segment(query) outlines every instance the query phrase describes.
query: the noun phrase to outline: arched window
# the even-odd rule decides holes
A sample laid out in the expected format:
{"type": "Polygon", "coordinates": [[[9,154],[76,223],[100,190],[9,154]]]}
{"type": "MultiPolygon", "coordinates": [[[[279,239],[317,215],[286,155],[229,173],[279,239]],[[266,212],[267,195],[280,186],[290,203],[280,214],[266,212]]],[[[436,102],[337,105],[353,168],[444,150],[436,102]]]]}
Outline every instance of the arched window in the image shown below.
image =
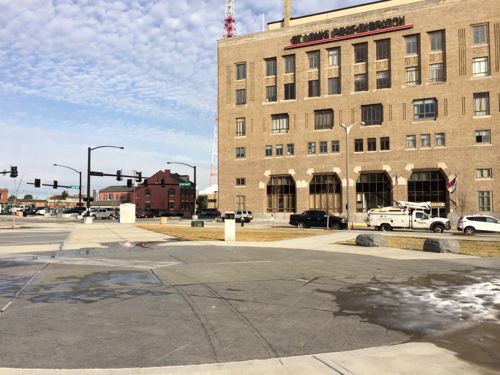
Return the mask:
{"type": "Polygon", "coordinates": [[[335,174],[317,174],[319,175],[314,175],[309,186],[309,208],[323,210],[329,212],[342,212],[341,185],[339,177],[335,174]]]}
{"type": "Polygon", "coordinates": [[[426,171],[417,171],[413,172],[408,181],[408,201],[415,202],[431,202],[433,207],[432,212],[433,215],[446,217],[449,205],[449,196],[447,188],[447,178],[441,170],[428,170],[426,171]]]}
{"type": "Polygon", "coordinates": [[[391,180],[385,172],[381,172],[377,173],[363,173],[360,175],[356,184],[356,212],[366,212],[372,208],[388,206],[392,206],[392,185],[391,180]]]}
{"type": "Polygon", "coordinates": [[[283,176],[271,176],[267,186],[267,198],[268,202],[267,209],[268,212],[296,212],[296,186],[292,177],[288,175],[283,176]]]}

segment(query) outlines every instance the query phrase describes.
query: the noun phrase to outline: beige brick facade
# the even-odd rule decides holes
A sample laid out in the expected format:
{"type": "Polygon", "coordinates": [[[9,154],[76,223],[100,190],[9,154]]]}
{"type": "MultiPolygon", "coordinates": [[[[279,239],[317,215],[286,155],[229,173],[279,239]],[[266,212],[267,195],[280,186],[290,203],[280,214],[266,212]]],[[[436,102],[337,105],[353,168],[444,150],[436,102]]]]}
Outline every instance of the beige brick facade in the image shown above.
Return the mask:
{"type": "Polygon", "coordinates": [[[350,208],[356,220],[363,220],[365,210],[382,201],[409,200],[416,196],[427,197],[425,190],[433,190],[432,201],[437,213],[457,216],[464,212],[479,212],[498,215],[500,211],[500,189],[495,181],[500,170],[500,160],[498,144],[500,120],[500,8],[498,0],[394,0],[289,20],[287,28],[280,22],[270,24],[268,31],[221,40],[218,47],[219,189],[220,211],[248,208],[258,215],[287,215],[291,211],[301,211],[316,206],[345,214],[346,202],[346,136],[341,124],[354,124],[349,135],[349,163],[350,208]],[[315,175],[332,175],[336,184],[330,200],[314,196],[311,185],[315,175]],[[362,106],[382,104],[382,124],[362,125],[362,106]],[[287,176],[294,185],[295,193],[269,186],[273,176],[287,176]],[[415,107],[425,99],[430,99],[431,118],[415,119],[415,107]],[[333,110],[333,126],[318,130],[319,110],[333,110]],[[368,28],[340,39],[333,29],[360,24],[368,28]],[[273,130],[272,115],[288,114],[288,131],[273,130]],[[377,40],[390,40],[390,52],[387,59],[377,59],[377,40]],[[368,90],[355,92],[354,75],[367,74],[368,90]],[[377,88],[377,72],[390,71],[390,88],[377,88]],[[367,58],[355,64],[355,45],[366,43],[367,58]],[[341,93],[329,95],[329,78],[340,77],[341,93]],[[340,64],[330,67],[329,49],[340,47],[340,64]],[[313,37],[307,34],[328,31],[329,35],[315,36],[322,39],[305,46],[293,45],[313,37]],[[404,16],[404,25],[399,29],[389,22],[371,26],[370,22],[390,20],[404,16]],[[285,101],[285,84],[295,83],[295,99],[285,101]],[[319,80],[320,96],[310,97],[309,81],[319,80]],[[286,74],[284,58],[295,54],[295,65],[292,72],[286,74]],[[309,52],[319,51],[319,68],[310,68],[309,52]],[[431,65],[444,73],[442,82],[432,82],[431,65]],[[445,185],[456,174],[458,182],[457,190],[449,194],[445,185]],[[430,32],[442,31],[442,45],[432,45],[430,32]],[[409,36],[418,35],[416,53],[408,53],[409,36]],[[266,99],[266,87],[276,85],[276,101],[266,99]],[[276,58],[276,73],[266,71],[266,59],[276,58]],[[245,90],[246,104],[236,105],[237,90],[245,90]],[[246,133],[237,135],[236,119],[244,119],[246,133]],[[420,72],[420,83],[411,85],[412,67],[420,72]],[[473,76],[474,58],[488,58],[475,61],[477,75],[485,65],[488,70],[485,75],[473,76]],[[363,139],[363,152],[355,152],[355,139],[363,139]],[[482,29],[486,31],[485,42],[474,43],[474,31],[480,41],[482,29]],[[244,66],[244,78],[237,76],[237,64],[244,66]],[[245,157],[236,158],[236,148],[244,148],[245,157]],[[382,176],[385,183],[371,183],[375,175],[382,176]],[[339,141],[339,152],[332,151],[332,141],[339,141]],[[293,155],[287,155],[287,144],[295,146],[293,155]],[[265,146],[271,146],[273,156],[265,156],[265,146]],[[389,150],[381,150],[382,143],[389,139],[389,150]],[[426,181],[431,176],[440,176],[441,181],[426,181]],[[309,153],[310,143],[315,143],[315,154],[309,153]],[[327,152],[319,152],[325,141],[327,152]],[[416,147],[410,147],[414,134],[416,147]],[[279,155],[280,144],[284,154],[279,155]],[[368,151],[375,144],[376,150],[368,151]]]}

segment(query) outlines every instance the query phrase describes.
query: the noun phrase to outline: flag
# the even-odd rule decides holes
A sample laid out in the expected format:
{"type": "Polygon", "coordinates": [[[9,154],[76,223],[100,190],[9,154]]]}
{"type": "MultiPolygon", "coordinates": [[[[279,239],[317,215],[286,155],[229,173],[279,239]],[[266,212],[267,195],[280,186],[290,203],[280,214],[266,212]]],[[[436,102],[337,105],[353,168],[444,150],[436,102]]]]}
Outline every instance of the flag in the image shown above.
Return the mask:
{"type": "Polygon", "coordinates": [[[391,189],[392,190],[393,190],[397,187],[398,183],[398,176],[396,173],[394,180],[394,184],[392,184],[391,189]]]}
{"type": "Polygon", "coordinates": [[[452,179],[451,178],[447,184],[447,188],[450,193],[454,193],[457,187],[457,176],[454,176],[452,179]]]}

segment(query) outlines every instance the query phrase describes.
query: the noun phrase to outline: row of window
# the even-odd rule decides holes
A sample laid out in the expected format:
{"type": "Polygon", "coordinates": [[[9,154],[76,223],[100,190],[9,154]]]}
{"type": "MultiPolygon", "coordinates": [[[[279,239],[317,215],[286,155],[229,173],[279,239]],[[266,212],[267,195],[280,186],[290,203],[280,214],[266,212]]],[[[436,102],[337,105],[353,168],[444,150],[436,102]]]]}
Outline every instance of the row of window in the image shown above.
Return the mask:
{"type": "MultiPolygon", "coordinates": [[[[431,134],[427,133],[425,134],[420,134],[420,148],[431,148],[431,134]]],[[[446,145],[445,137],[445,133],[435,133],[434,138],[434,147],[445,147],[446,145]]],[[[406,149],[417,149],[417,135],[406,135],[406,149]]]]}

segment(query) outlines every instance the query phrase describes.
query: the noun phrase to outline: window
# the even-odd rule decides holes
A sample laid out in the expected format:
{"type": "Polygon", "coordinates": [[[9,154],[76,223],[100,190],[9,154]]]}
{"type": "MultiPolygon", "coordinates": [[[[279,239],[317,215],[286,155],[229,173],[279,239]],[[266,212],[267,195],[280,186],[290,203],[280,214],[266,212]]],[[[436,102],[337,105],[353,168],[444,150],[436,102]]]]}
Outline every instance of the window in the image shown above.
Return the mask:
{"type": "Polygon", "coordinates": [[[236,105],[242,105],[246,104],[246,89],[240,89],[236,90],[236,105]]]}
{"type": "Polygon", "coordinates": [[[296,208],[296,186],[292,177],[288,175],[284,176],[271,176],[270,180],[267,186],[267,212],[295,212],[296,208]]]}
{"type": "Polygon", "coordinates": [[[435,83],[444,82],[445,80],[444,68],[444,64],[443,63],[439,63],[437,64],[431,64],[429,67],[429,80],[431,83],[435,83]]]}
{"type": "Polygon", "coordinates": [[[319,61],[320,55],[319,51],[308,52],[309,69],[318,69],[319,67],[319,61]]]}
{"type": "Polygon", "coordinates": [[[339,153],[340,151],[340,144],[339,140],[335,140],[331,141],[331,152],[334,153],[339,153]]]}
{"type": "Polygon", "coordinates": [[[319,144],[319,153],[323,154],[328,152],[328,146],[326,141],[320,141],[319,144]]]}
{"type": "Polygon", "coordinates": [[[315,128],[316,130],[321,129],[332,129],[333,127],[333,118],[334,114],[332,109],[328,109],[324,110],[320,110],[314,111],[315,117],[315,128]]]}
{"type": "Polygon", "coordinates": [[[481,93],[475,93],[473,94],[474,104],[474,116],[486,116],[490,114],[489,101],[489,94],[488,92],[485,92],[481,93]]]}
{"type": "Polygon", "coordinates": [[[287,156],[291,156],[294,155],[294,144],[287,144],[287,156]]]}
{"type": "Polygon", "coordinates": [[[389,206],[393,203],[392,196],[392,182],[386,173],[361,173],[356,183],[356,212],[367,212],[369,209],[379,207],[389,206]]]}
{"type": "Polygon", "coordinates": [[[405,68],[405,81],[406,85],[419,85],[420,83],[420,71],[419,67],[407,67],[409,68],[405,68]]]}
{"type": "Polygon", "coordinates": [[[491,179],[492,177],[492,169],[490,168],[479,168],[481,169],[476,169],[476,178],[481,179],[491,179]]]}
{"type": "Polygon", "coordinates": [[[277,94],[276,85],[271,85],[273,86],[266,86],[266,101],[269,102],[273,102],[277,101],[277,94]]]}
{"type": "Polygon", "coordinates": [[[368,138],[367,141],[367,151],[376,151],[377,147],[377,145],[376,147],[377,142],[376,138],[368,138]]]}
{"type": "Polygon", "coordinates": [[[473,77],[488,76],[489,74],[489,66],[488,57],[481,57],[477,58],[473,58],[473,77]]]}
{"type": "Polygon", "coordinates": [[[368,44],[366,43],[360,43],[362,44],[358,44],[354,45],[354,62],[357,63],[365,63],[367,62],[368,54],[368,44]]]}
{"type": "Polygon", "coordinates": [[[295,84],[296,83],[286,83],[288,84],[284,84],[284,99],[287,100],[292,100],[296,99],[295,84]]]}
{"type": "Polygon", "coordinates": [[[481,211],[492,211],[492,204],[491,206],[492,198],[491,200],[492,195],[491,191],[479,191],[478,194],[478,210],[481,211]]]}
{"type": "Polygon", "coordinates": [[[376,59],[378,60],[382,60],[389,59],[390,57],[390,40],[388,39],[384,39],[386,40],[382,40],[376,41],[376,59]]]}
{"type": "Polygon", "coordinates": [[[486,44],[487,42],[487,27],[486,23],[481,25],[477,25],[473,26],[473,44],[486,44]]]}
{"type": "Polygon", "coordinates": [[[329,49],[328,52],[328,54],[329,66],[332,67],[340,66],[340,48],[336,47],[338,48],[329,49]]]}
{"type": "Polygon", "coordinates": [[[242,80],[246,79],[246,63],[239,63],[241,64],[236,64],[236,80],[242,80]]]}
{"type": "Polygon", "coordinates": [[[418,35],[413,35],[405,37],[406,50],[406,54],[408,55],[417,54],[419,53],[419,40],[418,35]]]}
{"type": "Polygon", "coordinates": [[[276,152],[276,156],[283,156],[283,145],[281,144],[277,145],[276,146],[275,150],[276,152]]]}
{"type": "Polygon", "coordinates": [[[272,145],[266,145],[265,148],[265,157],[272,157],[273,153],[273,149],[272,145]]]}
{"type": "Polygon", "coordinates": [[[270,58],[265,60],[266,66],[266,76],[275,76],[277,71],[276,60],[276,58],[270,58]]]}
{"type": "Polygon", "coordinates": [[[245,136],[246,134],[246,123],[245,118],[237,118],[236,121],[236,136],[245,136]]]}
{"type": "Polygon", "coordinates": [[[288,114],[279,114],[275,115],[272,115],[272,133],[275,134],[288,133],[289,127],[289,118],[288,114]]]}
{"type": "Polygon", "coordinates": [[[354,152],[363,152],[363,139],[354,139],[354,152]]]}
{"type": "Polygon", "coordinates": [[[390,137],[381,137],[380,140],[380,147],[381,151],[386,151],[390,150],[390,137]]]}
{"type": "Polygon", "coordinates": [[[236,158],[245,158],[245,147],[237,147],[236,150],[236,158]]]}
{"type": "Polygon", "coordinates": [[[430,146],[430,134],[421,134],[420,138],[421,140],[421,147],[424,148],[429,148],[430,146]]]}
{"type": "Polygon", "coordinates": [[[436,133],[435,136],[435,146],[438,147],[445,147],[446,144],[445,139],[445,133],[436,133]]]}
{"type": "Polygon", "coordinates": [[[443,31],[437,31],[429,33],[430,39],[431,48],[431,52],[436,52],[443,51],[444,34],[443,31]]]}
{"type": "Polygon", "coordinates": [[[354,88],[356,92],[361,91],[367,91],[368,89],[367,74],[365,73],[363,74],[358,74],[354,76],[354,88]]]}
{"type": "Polygon", "coordinates": [[[475,135],[476,143],[479,144],[490,144],[491,142],[491,130],[487,129],[489,130],[477,130],[475,131],[475,135]]]}
{"type": "Polygon", "coordinates": [[[242,177],[237,177],[236,180],[236,186],[245,186],[246,184],[246,178],[242,177]]]}
{"type": "Polygon", "coordinates": [[[342,212],[341,191],[342,188],[340,180],[336,174],[315,174],[312,179],[309,185],[309,208],[314,209],[322,210],[330,212],[342,212]]]}
{"type": "Polygon", "coordinates": [[[437,100],[434,98],[430,99],[426,99],[418,100],[413,101],[414,115],[414,120],[431,119],[435,120],[437,116],[437,100]]]}
{"type": "Polygon", "coordinates": [[[376,78],[377,84],[377,89],[388,88],[392,87],[391,86],[390,77],[390,73],[387,69],[386,71],[381,71],[377,72],[376,78]]]}
{"type": "Polygon", "coordinates": [[[320,96],[320,84],[319,79],[317,80],[312,80],[308,81],[308,96],[311,97],[316,97],[320,96]]]}
{"type": "Polygon", "coordinates": [[[289,55],[284,57],[285,73],[294,73],[295,71],[295,55],[289,55]]]}
{"type": "Polygon", "coordinates": [[[406,149],[415,149],[416,147],[416,135],[407,135],[406,138],[406,149]]]}
{"type": "Polygon", "coordinates": [[[372,105],[365,105],[361,106],[361,112],[362,122],[364,122],[364,125],[378,125],[382,124],[383,120],[383,104],[374,104],[372,105]]]}
{"type": "Polygon", "coordinates": [[[342,93],[341,92],[341,84],[340,77],[331,77],[333,78],[328,78],[328,95],[333,95],[342,93]]]}
{"type": "Polygon", "coordinates": [[[308,154],[316,154],[316,143],[314,142],[309,142],[308,145],[308,154]]]}

